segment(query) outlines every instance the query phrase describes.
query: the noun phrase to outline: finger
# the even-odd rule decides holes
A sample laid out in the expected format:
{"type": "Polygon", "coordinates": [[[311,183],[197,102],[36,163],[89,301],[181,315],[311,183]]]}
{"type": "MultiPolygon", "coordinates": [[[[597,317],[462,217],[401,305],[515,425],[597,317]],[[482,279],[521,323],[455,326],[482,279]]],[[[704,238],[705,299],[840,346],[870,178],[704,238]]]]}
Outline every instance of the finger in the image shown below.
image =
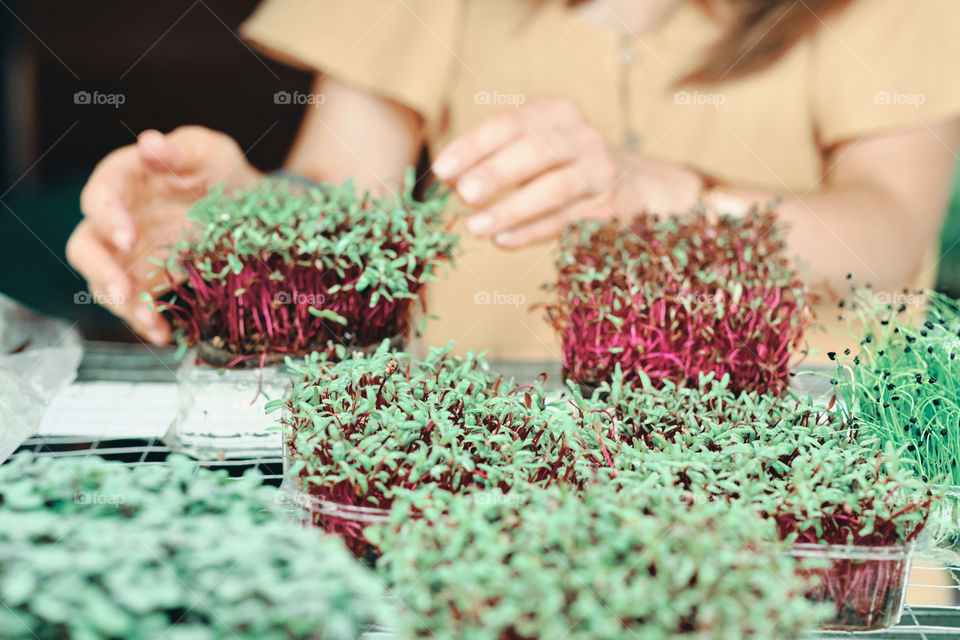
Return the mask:
{"type": "Polygon", "coordinates": [[[571,102],[560,100],[539,100],[515,109],[508,109],[485,119],[449,144],[439,153],[433,166],[433,171],[441,180],[451,181],[482,159],[528,131],[541,131],[572,124],[580,120],[579,113],[571,102]]]}
{"type": "Polygon", "coordinates": [[[170,326],[160,313],[151,308],[151,303],[138,299],[133,304],[131,319],[131,324],[138,333],[156,345],[163,345],[168,343],[170,339],[170,326]]]}
{"type": "Polygon", "coordinates": [[[67,242],[66,254],[69,262],[88,282],[93,299],[130,324],[136,331],[156,344],[165,344],[169,339],[169,327],[161,315],[149,309],[148,304],[138,299],[139,293],[134,290],[132,281],[114,255],[88,221],[82,221],[67,242]]]}
{"type": "Polygon", "coordinates": [[[80,207],[84,216],[100,234],[122,252],[131,250],[136,238],[135,225],[125,203],[130,199],[130,185],[138,182],[140,167],[133,147],[126,147],[110,154],[97,166],[81,192],[80,207]]]}
{"type": "Polygon", "coordinates": [[[456,190],[465,203],[476,205],[485,202],[501,190],[522,184],[544,172],[569,162],[586,151],[600,148],[604,142],[602,134],[585,125],[577,128],[557,129],[540,132],[531,132],[505,145],[463,173],[456,183],[456,190]]]}
{"type": "Polygon", "coordinates": [[[505,248],[517,248],[557,236],[570,224],[578,220],[613,217],[613,209],[607,205],[602,197],[588,197],[512,230],[499,233],[494,237],[494,242],[499,246],[505,248]]]}
{"type": "Polygon", "coordinates": [[[93,283],[119,305],[123,304],[131,294],[131,281],[113,254],[104,244],[102,239],[95,231],[90,222],[85,220],[80,223],[68,240],[65,253],[68,261],[89,283],[93,283]]]}
{"type": "Polygon", "coordinates": [[[490,207],[469,217],[466,222],[469,232],[482,236],[493,235],[520,226],[551,211],[564,207],[576,200],[588,195],[599,193],[609,188],[608,175],[599,165],[604,159],[581,158],[572,164],[562,166],[535,179],[490,207]]]}

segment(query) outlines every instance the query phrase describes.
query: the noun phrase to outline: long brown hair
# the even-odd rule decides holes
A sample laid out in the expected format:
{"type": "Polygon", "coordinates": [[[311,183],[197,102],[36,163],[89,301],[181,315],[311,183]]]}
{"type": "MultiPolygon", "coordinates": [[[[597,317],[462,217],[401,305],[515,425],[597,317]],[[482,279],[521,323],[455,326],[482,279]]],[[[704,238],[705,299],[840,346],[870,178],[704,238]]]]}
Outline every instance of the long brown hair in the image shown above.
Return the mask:
{"type": "MultiPolygon", "coordinates": [[[[732,16],[724,33],[709,49],[701,63],[680,80],[680,84],[712,84],[736,79],[763,70],[777,61],[799,41],[822,26],[824,22],[850,4],[854,0],[688,0],[696,3],[713,16],[721,9],[732,12],[732,16]]],[[[586,4],[591,0],[566,0],[568,7],[586,4]]]]}

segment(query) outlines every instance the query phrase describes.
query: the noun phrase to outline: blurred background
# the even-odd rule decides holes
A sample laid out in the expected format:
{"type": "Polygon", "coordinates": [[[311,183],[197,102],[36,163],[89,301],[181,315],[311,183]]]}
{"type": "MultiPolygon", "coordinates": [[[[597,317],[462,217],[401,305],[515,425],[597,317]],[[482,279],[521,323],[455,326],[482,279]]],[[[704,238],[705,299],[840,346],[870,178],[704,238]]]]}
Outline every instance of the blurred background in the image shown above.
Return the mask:
{"type": "MultiPolygon", "coordinates": [[[[257,4],[256,0],[169,0],[163,3],[134,3],[117,0],[90,0],[80,3],[0,0],[0,58],[3,84],[0,126],[0,291],[41,311],[76,321],[87,338],[133,340],[132,334],[117,320],[82,295],[87,285],[66,263],[63,246],[80,217],[78,194],[97,161],[111,150],[133,142],[137,134],[148,127],[167,131],[181,124],[198,124],[225,131],[236,139],[258,169],[279,167],[295,133],[304,107],[274,103],[273,94],[278,91],[308,91],[310,75],[280,66],[257,55],[236,36],[236,28],[257,4]]],[[[960,298],[960,189],[956,189],[942,237],[943,259],[939,266],[938,288],[960,298]]]]}
{"type": "Polygon", "coordinates": [[[43,312],[79,321],[79,327],[88,339],[134,339],[122,323],[83,296],[85,281],[65,263],[64,248],[69,234],[80,219],[79,194],[95,163],[112,150],[134,142],[137,134],[150,127],[166,131],[184,124],[198,124],[225,131],[237,140],[255,166],[265,170],[279,167],[295,134],[304,107],[273,103],[275,91],[308,91],[311,76],[271,62],[255,54],[235,34],[236,28],[254,9],[257,0],[204,0],[133,3],[116,0],[91,0],[78,3],[41,0],[20,1],[0,0],[0,59],[3,68],[0,131],[0,291],[43,312]]]}

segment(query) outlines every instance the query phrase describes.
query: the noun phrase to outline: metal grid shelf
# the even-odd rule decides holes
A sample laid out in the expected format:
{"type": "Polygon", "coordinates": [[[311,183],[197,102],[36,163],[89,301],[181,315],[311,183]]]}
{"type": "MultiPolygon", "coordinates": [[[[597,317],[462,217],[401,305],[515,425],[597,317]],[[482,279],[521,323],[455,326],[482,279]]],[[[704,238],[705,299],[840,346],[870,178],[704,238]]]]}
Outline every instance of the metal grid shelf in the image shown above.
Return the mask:
{"type": "MultiPolygon", "coordinates": [[[[35,454],[65,458],[74,458],[94,455],[130,466],[165,464],[167,458],[173,451],[159,439],[120,439],[96,441],[90,441],[81,437],[36,436],[27,440],[17,451],[31,451],[35,454]]],[[[198,468],[215,469],[226,469],[231,477],[239,477],[249,469],[256,469],[263,473],[263,483],[278,487],[282,477],[282,456],[266,457],[251,459],[234,459],[196,462],[198,468]]]]}

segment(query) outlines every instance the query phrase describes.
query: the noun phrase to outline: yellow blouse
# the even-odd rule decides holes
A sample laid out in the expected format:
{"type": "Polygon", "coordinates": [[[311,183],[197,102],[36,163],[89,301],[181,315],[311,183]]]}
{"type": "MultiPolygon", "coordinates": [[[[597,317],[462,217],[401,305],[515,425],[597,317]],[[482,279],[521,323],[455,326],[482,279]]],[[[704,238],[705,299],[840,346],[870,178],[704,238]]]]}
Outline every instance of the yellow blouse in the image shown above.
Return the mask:
{"type": "MultiPolygon", "coordinates": [[[[960,0],[858,0],[766,70],[719,86],[677,88],[676,81],[697,64],[720,27],[692,3],[685,3],[653,34],[627,40],[555,2],[536,9],[526,0],[266,0],[240,30],[245,37],[281,60],[327,73],[407,105],[426,118],[433,152],[489,114],[538,97],[563,97],[578,104],[585,117],[616,141],[630,131],[637,132],[641,151],[692,166],[733,185],[801,195],[817,187],[823,168],[821,150],[832,144],[900,127],[930,125],[960,115],[960,0]]],[[[487,349],[492,359],[557,360],[560,348],[541,311],[530,312],[531,304],[546,299],[540,285],[553,279],[554,243],[507,251],[463,233],[464,251],[450,277],[429,287],[429,312],[441,318],[427,325],[424,340],[430,345],[456,340],[459,349],[487,349]]],[[[932,246],[923,269],[915,275],[914,287],[932,285],[938,251],[932,246]]]]}

